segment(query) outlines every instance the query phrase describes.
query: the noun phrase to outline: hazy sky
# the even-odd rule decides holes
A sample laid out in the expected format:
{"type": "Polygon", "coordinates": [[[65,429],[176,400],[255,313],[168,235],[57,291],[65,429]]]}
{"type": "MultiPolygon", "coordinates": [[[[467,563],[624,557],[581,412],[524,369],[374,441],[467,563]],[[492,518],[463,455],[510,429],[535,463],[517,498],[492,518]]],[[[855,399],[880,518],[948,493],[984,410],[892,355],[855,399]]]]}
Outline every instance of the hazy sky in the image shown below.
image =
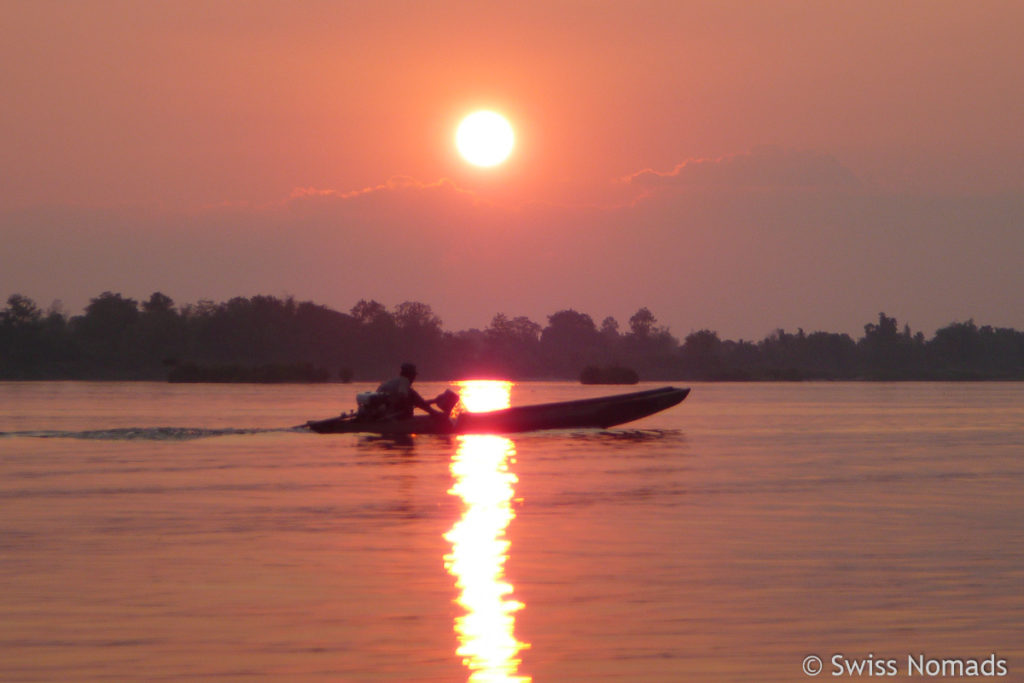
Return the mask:
{"type": "Polygon", "coordinates": [[[347,310],[360,298],[428,302],[450,330],[486,326],[494,312],[545,322],[548,315],[565,307],[625,321],[645,305],[678,337],[705,327],[729,338],[760,338],[777,328],[854,332],[883,311],[927,334],[954,320],[1024,328],[1024,1],[699,2],[670,1],[420,2],[5,0],[0,15],[0,296],[21,292],[45,307],[58,298],[72,314],[105,289],[141,300],[159,289],[181,303],[259,294],[290,295],[347,310]],[[501,111],[516,129],[516,148],[507,163],[484,171],[460,159],[452,141],[460,118],[478,107],[501,111]]]}

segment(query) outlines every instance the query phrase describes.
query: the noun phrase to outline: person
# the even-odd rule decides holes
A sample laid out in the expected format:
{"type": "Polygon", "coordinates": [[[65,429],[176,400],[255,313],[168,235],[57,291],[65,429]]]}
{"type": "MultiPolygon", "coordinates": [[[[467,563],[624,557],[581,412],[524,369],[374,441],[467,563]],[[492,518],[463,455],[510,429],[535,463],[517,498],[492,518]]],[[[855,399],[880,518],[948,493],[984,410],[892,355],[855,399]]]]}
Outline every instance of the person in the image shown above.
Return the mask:
{"type": "Polygon", "coordinates": [[[405,363],[401,366],[399,376],[383,382],[377,389],[378,393],[385,395],[387,402],[387,410],[388,416],[403,419],[413,417],[414,408],[419,408],[432,415],[442,415],[442,413],[431,406],[436,400],[426,401],[411,387],[417,375],[416,365],[409,363],[405,363]]]}

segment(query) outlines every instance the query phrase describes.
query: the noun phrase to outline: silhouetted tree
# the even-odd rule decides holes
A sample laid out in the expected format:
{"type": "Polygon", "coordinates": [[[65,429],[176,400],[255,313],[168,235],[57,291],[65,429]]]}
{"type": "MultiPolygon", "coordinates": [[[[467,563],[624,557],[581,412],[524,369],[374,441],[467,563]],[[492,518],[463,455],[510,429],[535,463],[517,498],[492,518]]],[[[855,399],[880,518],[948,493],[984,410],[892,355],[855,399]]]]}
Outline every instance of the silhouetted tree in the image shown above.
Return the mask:
{"type": "Polygon", "coordinates": [[[687,335],[680,351],[681,361],[681,368],[687,377],[707,380],[720,378],[722,371],[722,343],[717,334],[709,330],[701,330],[687,335]]]}
{"type": "Polygon", "coordinates": [[[351,310],[351,314],[359,324],[357,342],[363,361],[356,369],[356,379],[369,379],[382,378],[397,373],[397,365],[406,360],[418,362],[422,366],[422,359],[405,358],[401,356],[397,343],[397,325],[394,318],[384,305],[374,300],[360,300],[351,310]]]}
{"type": "Polygon", "coordinates": [[[823,332],[815,332],[805,337],[800,351],[802,360],[799,366],[805,377],[813,379],[839,378],[846,379],[854,377],[856,373],[857,350],[856,344],[849,335],[823,332]]]}
{"type": "Polygon", "coordinates": [[[40,344],[42,332],[42,313],[33,300],[21,294],[12,294],[7,300],[7,305],[0,313],[0,378],[15,379],[29,378],[35,375],[43,362],[42,351],[40,344]]]}
{"type": "Polygon", "coordinates": [[[33,300],[23,295],[16,293],[9,296],[7,300],[7,306],[0,314],[0,325],[11,328],[30,326],[39,323],[43,314],[33,300]]]}
{"type": "Polygon", "coordinates": [[[106,291],[91,300],[83,315],[72,319],[71,324],[82,349],[87,376],[100,376],[129,377],[138,372],[142,353],[136,344],[136,327],[139,317],[138,303],[133,299],[124,297],[119,293],[106,291]]]}
{"type": "Polygon", "coordinates": [[[607,316],[602,322],[600,332],[608,344],[613,345],[619,341],[619,323],[613,316],[607,316]]]}
{"type": "Polygon", "coordinates": [[[429,305],[413,301],[402,302],[391,311],[377,301],[360,300],[348,315],[317,304],[270,296],[236,297],[222,303],[204,300],[176,309],[173,299],[157,291],[142,303],[108,291],[91,300],[84,313],[69,320],[55,305],[45,315],[32,300],[18,293],[10,296],[0,314],[0,379],[87,378],[159,378],[173,365],[178,378],[263,381],[314,381],[340,376],[377,380],[392,374],[404,359],[419,363],[426,378],[497,375],[513,378],[577,378],[582,368],[630,367],[644,379],[986,379],[993,378],[1024,379],[1024,333],[1011,329],[976,326],[973,320],[953,323],[937,331],[931,341],[882,313],[857,342],[845,334],[778,330],[759,342],[722,340],[711,329],[691,333],[681,345],[646,307],[630,318],[630,332],[620,335],[615,318],[605,317],[599,330],[589,315],[566,308],[551,315],[545,328],[523,316],[514,318],[498,313],[485,330],[447,332],[429,305]]]}
{"type": "Polygon", "coordinates": [[[148,374],[158,375],[163,368],[175,364],[186,351],[186,336],[183,324],[171,298],[159,292],[155,292],[141,305],[142,311],[138,318],[136,334],[137,343],[143,354],[143,364],[148,374]]]}
{"type": "Polygon", "coordinates": [[[446,378],[480,378],[509,377],[510,375],[496,371],[487,358],[485,332],[478,329],[472,329],[456,332],[445,332],[435,366],[439,376],[446,378]]]}
{"type": "Polygon", "coordinates": [[[605,360],[602,350],[601,337],[591,317],[568,308],[548,316],[549,325],[542,330],[540,341],[541,349],[546,362],[546,370],[553,375],[558,376],[567,373],[569,377],[578,377],[580,370],[587,365],[604,364],[605,360]]]}
{"type": "Polygon", "coordinates": [[[409,359],[418,359],[423,368],[422,372],[426,380],[436,377],[433,367],[434,359],[438,354],[443,335],[442,322],[429,305],[414,301],[407,301],[395,306],[393,317],[396,327],[396,352],[399,357],[409,359]]]}
{"type": "Polygon", "coordinates": [[[407,301],[395,306],[394,318],[398,327],[403,330],[421,330],[440,331],[442,324],[441,319],[435,315],[431,307],[425,303],[414,301],[407,301]]]}
{"type": "Polygon", "coordinates": [[[852,378],[860,371],[856,344],[848,335],[817,332],[807,335],[801,327],[795,335],[781,329],[777,330],[758,345],[762,358],[761,375],[769,379],[788,380],[839,378],[852,378]]]}
{"type": "Polygon", "coordinates": [[[483,353],[481,357],[481,370],[500,376],[509,377],[519,377],[539,374],[539,341],[542,330],[541,326],[523,315],[510,319],[502,313],[494,315],[488,328],[484,330],[483,345],[483,353]]]}
{"type": "Polygon", "coordinates": [[[719,351],[722,360],[723,374],[719,379],[728,380],[751,380],[761,378],[765,376],[763,357],[758,345],[741,339],[737,341],[727,340],[723,341],[719,351]]]}
{"type": "Polygon", "coordinates": [[[653,332],[657,319],[648,308],[642,307],[630,318],[629,322],[631,333],[636,337],[642,339],[647,337],[653,332]]]}
{"type": "Polygon", "coordinates": [[[619,346],[619,355],[623,363],[637,370],[642,378],[666,377],[674,377],[677,373],[679,342],[669,332],[667,328],[656,326],[657,319],[648,308],[642,307],[630,319],[630,332],[622,337],[619,346]]]}
{"type": "Polygon", "coordinates": [[[393,319],[387,309],[384,305],[374,300],[369,301],[361,299],[352,308],[350,312],[353,318],[359,323],[363,325],[385,324],[393,324],[393,319]]]}
{"type": "Polygon", "coordinates": [[[169,314],[174,314],[174,303],[172,299],[160,292],[154,292],[147,301],[142,304],[143,313],[156,315],[169,314]]]}
{"type": "Polygon", "coordinates": [[[298,331],[297,350],[304,359],[318,367],[326,368],[329,372],[351,380],[361,356],[361,350],[357,343],[359,323],[351,316],[311,302],[301,302],[296,309],[294,323],[298,331]]]}
{"type": "Polygon", "coordinates": [[[932,365],[941,369],[941,377],[951,379],[984,379],[1019,374],[1024,360],[1020,352],[1019,341],[1015,344],[1015,337],[1019,338],[1019,334],[1011,330],[996,330],[989,326],[978,328],[972,319],[965,322],[953,323],[936,331],[928,349],[932,365]]]}
{"type": "Polygon", "coordinates": [[[884,313],[879,313],[878,324],[865,324],[865,336],[860,342],[866,376],[873,379],[903,379],[910,376],[909,363],[913,355],[912,338],[909,334],[909,327],[903,334],[899,333],[896,319],[887,317],[884,313]]]}

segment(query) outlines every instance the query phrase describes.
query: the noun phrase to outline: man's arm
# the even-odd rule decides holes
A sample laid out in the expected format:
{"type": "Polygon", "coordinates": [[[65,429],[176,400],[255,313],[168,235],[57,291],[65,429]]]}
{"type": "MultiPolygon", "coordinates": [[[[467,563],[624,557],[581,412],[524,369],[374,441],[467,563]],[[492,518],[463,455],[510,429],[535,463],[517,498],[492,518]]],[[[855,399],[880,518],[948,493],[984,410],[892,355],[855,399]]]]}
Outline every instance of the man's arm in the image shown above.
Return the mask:
{"type": "Polygon", "coordinates": [[[419,408],[431,414],[439,414],[441,413],[430,406],[433,401],[425,401],[420,394],[413,389],[410,388],[410,397],[414,406],[419,408]]]}
{"type": "Polygon", "coordinates": [[[414,389],[409,389],[410,396],[413,400],[413,405],[420,410],[425,411],[431,415],[441,415],[441,412],[433,409],[429,405],[435,401],[429,400],[424,400],[422,396],[414,389]]]}

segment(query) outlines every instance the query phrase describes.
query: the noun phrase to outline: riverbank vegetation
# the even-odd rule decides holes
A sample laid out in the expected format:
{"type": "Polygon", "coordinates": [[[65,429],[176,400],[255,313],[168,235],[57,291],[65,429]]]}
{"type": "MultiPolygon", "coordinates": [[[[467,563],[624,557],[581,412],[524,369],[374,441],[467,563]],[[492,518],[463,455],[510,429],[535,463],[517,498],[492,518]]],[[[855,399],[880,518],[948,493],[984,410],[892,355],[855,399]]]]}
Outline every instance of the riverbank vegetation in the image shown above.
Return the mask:
{"type": "Polygon", "coordinates": [[[646,307],[638,310],[623,329],[611,316],[597,323],[588,314],[569,309],[550,314],[546,326],[527,318],[496,314],[486,328],[448,332],[428,304],[412,301],[389,308],[376,301],[361,300],[347,313],[311,302],[270,296],[238,297],[219,303],[205,301],[177,306],[171,298],[158,292],[141,302],[107,291],[92,299],[81,315],[69,315],[56,308],[45,311],[25,295],[11,294],[0,314],[0,379],[137,379],[191,381],[274,381],[377,380],[394,374],[400,361],[416,361],[425,380],[494,376],[512,379],[577,379],[586,367],[631,367],[644,380],[957,380],[1024,379],[1024,331],[956,321],[926,337],[881,312],[858,340],[842,333],[777,330],[760,341],[725,340],[709,329],[694,331],[680,341],[646,307]]]}

